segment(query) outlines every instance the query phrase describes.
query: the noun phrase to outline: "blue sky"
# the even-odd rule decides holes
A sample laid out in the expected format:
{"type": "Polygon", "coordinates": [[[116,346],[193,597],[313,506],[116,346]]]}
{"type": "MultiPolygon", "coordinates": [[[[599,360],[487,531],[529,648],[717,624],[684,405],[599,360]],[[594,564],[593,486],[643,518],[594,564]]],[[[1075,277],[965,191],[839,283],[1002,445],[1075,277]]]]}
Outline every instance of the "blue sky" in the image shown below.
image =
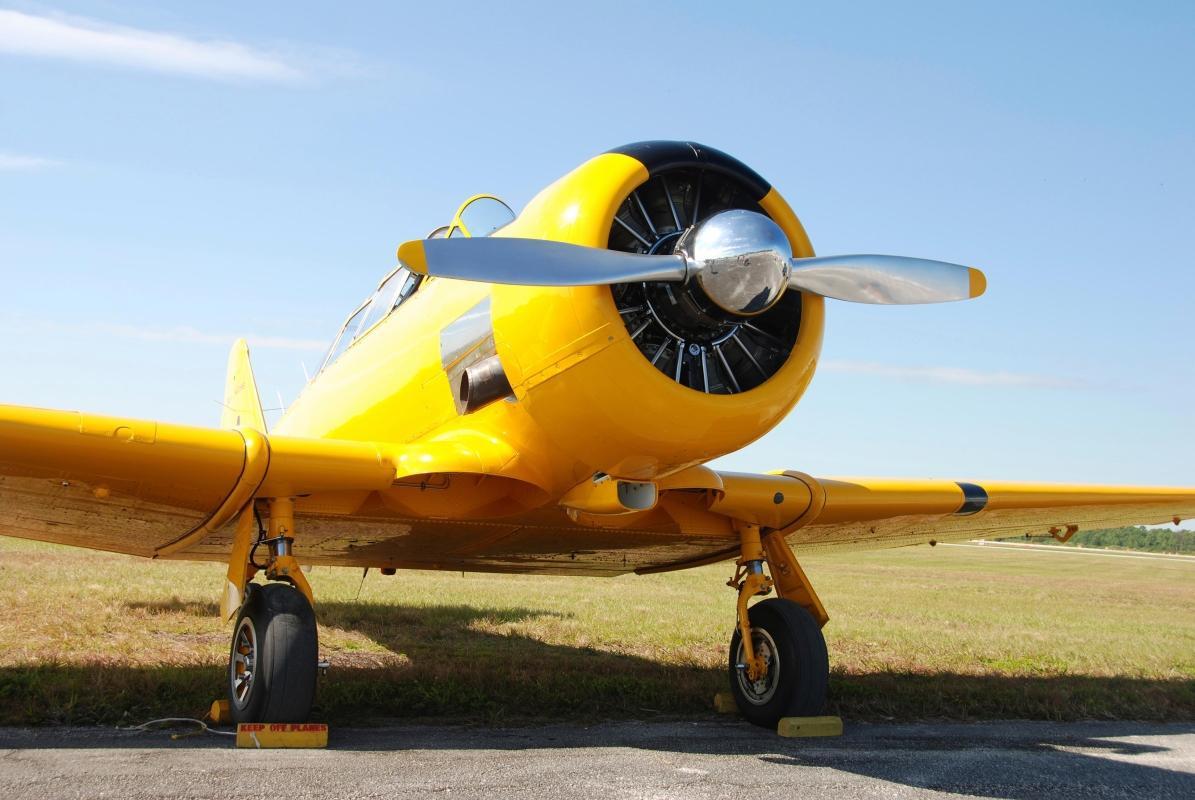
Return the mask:
{"type": "Polygon", "coordinates": [[[734,469],[794,468],[821,473],[1194,484],[1193,341],[1187,311],[1195,285],[1191,241],[1195,226],[1195,6],[1185,3],[738,3],[453,4],[174,3],[99,1],[0,5],[0,401],[215,425],[228,344],[247,334],[267,406],[291,400],[344,316],[393,263],[395,245],[440,225],[469,193],[495,192],[519,209],[539,188],[590,156],[622,143],[653,138],[691,138],[734,153],[778,186],[801,216],[819,253],[887,252],[975,264],[987,271],[990,291],[977,302],[892,309],[831,302],[822,369],[798,409],[771,435],[720,463],[734,469]]]}

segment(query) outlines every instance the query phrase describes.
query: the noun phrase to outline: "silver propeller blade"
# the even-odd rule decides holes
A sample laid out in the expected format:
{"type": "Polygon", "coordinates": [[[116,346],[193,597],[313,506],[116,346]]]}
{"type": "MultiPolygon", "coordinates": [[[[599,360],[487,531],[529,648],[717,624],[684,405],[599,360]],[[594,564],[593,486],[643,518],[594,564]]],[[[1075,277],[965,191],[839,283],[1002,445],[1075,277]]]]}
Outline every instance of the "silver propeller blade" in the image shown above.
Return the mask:
{"type": "Polygon", "coordinates": [[[642,255],[543,240],[494,237],[415,240],[405,243],[398,248],[398,259],[414,271],[434,276],[483,282],[522,285],[567,286],[601,285],[646,281],[684,281],[687,272],[686,261],[681,255],[642,255]]]}
{"type": "Polygon", "coordinates": [[[979,297],[986,288],[986,278],[979,270],[951,263],[888,255],[862,255],[792,258],[786,235],[772,219],[756,212],[734,209],[717,213],[686,233],[675,255],[642,255],[536,239],[493,237],[415,240],[402,244],[398,251],[399,260],[417,273],[489,283],[548,286],[583,286],[655,281],[683,282],[693,279],[718,306],[731,313],[751,316],[777,303],[786,286],[838,300],[875,304],[917,304],[953,301],[979,297]]]}
{"type": "Polygon", "coordinates": [[[835,299],[870,304],[920,304],[964,300],[980,296],[986,288],[986,280],[982,272],[976,269],[952,263],[907,257],[883,255],[848,255],[791,259],[790,287],[835,299]]]}

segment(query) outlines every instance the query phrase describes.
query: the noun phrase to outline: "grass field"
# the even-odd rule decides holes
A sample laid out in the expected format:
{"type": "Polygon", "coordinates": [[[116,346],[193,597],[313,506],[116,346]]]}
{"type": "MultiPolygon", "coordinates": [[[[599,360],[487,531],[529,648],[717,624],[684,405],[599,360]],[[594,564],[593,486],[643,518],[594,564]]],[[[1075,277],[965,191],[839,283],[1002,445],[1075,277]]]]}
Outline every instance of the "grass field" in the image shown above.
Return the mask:
{"type": "MultiPolygon", "coordinates": [[[[939,546],[809,557],[804,562],[832,617],[826,631],[831,657],[831,711],[853,719],[990,718],[1195,720],[1195,562],[1102,558],[1086,554],[939,546]]],[[[317,716],[330,722],[401,717],[498,723],[547,719],[642,718],[709,714],[712,695],[725,687],[725,649],[732,625],[734,593],[724,585],[730,569],[721,565],[667,575],[597,579],[406,572],[388,578],[372,571],[362,586],[359,571],[319,567],[309,575],[317,597],[322,654],[333,666],[321,683],[317,716]]],[[[0,724],[126,723],[169,715],[199,715],[222,692],[230,626],[215,617],[223,570],[220,566],[156,562],[0,538],[0,724]]]]}

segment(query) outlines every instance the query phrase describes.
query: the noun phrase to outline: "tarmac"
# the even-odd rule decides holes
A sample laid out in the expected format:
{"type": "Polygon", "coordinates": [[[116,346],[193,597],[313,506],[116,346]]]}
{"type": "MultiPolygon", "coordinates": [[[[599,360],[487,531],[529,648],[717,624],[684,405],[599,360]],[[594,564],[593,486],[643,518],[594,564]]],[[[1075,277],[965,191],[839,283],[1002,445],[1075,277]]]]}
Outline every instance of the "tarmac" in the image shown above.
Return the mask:
{"type": "Polygon", "coordinates": [[[333,729],[328,750],[236,750],[230,737],[204,735],[173,741],[167,733],[90,728],[0,729],[0,798],[227,798],[235,795],[298,798],[352,797],[557,798],[872,798],[986,797],[999,798],[1195,798],[1195,724],[1009,722],[974,724],[848,724],[842,738],[785,739],[737,720],[720,718],[707,720],[635,722],[507,728],[448,727],[407,724],[382,728],[333,729]]]}

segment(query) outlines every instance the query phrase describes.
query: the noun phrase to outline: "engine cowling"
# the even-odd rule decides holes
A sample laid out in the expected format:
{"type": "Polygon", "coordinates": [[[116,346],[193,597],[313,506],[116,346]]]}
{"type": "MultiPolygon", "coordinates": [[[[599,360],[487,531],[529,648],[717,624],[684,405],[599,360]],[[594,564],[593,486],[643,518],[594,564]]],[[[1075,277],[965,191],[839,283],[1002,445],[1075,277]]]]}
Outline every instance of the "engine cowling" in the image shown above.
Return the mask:
{"type": "MultiPolygon", "coordinates": [[[[544,287],[492,286],[495,343],[517,397],[545,436],[576,460],[576,472],[594,469],[630,479],[649,480],[739,449],[773,428],[797,402],[812,377],[820,351],[824,305],[821,297],[790,290],[758,314],[732,314],[720,307],[694,281],[685,286],[644,283],[615,286],[544,287]]],[[[763,213],[780,225],[795,256],[813,255],[801,223],[780,195],[747,166],[714,149],[682,142],[647,142],[620,148],[590,160],[542,191],[499,236],[548,238],[569,243],[642,252],[670,252],[695,222],[731,208],[763,213]]]]}

